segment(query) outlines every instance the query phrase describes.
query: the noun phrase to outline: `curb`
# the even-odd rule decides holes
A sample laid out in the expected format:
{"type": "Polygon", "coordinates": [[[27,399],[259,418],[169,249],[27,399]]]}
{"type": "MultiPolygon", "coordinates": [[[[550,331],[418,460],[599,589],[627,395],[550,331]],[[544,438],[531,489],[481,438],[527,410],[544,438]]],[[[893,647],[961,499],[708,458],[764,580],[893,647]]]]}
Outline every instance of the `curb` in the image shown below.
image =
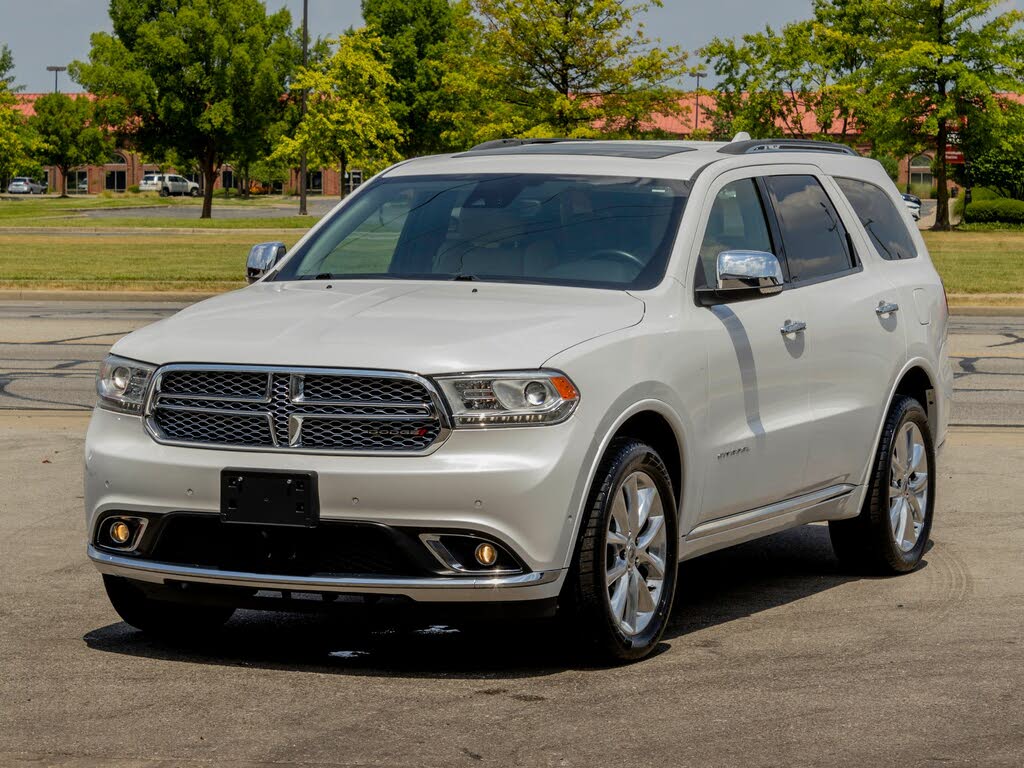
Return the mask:
{"type": "Polygon", "coordinates": [[[123,291],[79,290],[32,290],[0,289],[0,301],[31,301],[136,302],[156,303],[161,302],[192,303],[216,296],[228,291],[216,292],[191,292],[123,291]]]}
{"type": "Polygon", "coordinates": [[[995,317],[1003,316],[1006,317],[1024,317],[1024,306],[988,306],[968,305],[964,306],[950,305],[949,310],[951,316],[995,317]]]}

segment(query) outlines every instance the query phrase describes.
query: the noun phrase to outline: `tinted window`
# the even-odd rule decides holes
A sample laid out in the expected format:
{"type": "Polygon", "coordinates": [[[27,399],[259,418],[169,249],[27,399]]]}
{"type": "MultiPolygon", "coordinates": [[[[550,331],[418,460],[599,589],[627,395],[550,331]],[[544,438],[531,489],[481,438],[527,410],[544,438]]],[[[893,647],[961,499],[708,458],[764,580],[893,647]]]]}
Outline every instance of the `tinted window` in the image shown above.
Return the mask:
{"type": "Polygon", "coordinates": [[[818,180],[811,176],[770,176],[765,178],[779,223],[791,281],[805,281],[824,277],[850,269],[853,265],[849,251],[846,231],[835,209],[818,180]]]}
{"type": "Polygon", "coordinates": [[[888,194],[876,185],[858,180],[836,177],[836,181],[851,204],[876,249],[884,259],[893,260],[912,258],[917,255],[914,242],[901,214],[888,194]]]}
{"type": "Polygon", "coordinates": [[[661,280],[689,188],[689,182],[643,178],[533,174],[468,174],[456,176],[386,177],[368,186],[339,211],[284,265],[275,280],[330,278],[451,279],[456,276],[500,281],[581,285],[619,289],[653,287],[661,280]]]}
{"type": "Polygon", "coordinates": [[[730,250],[753,250],[774,253],[763,208],[754,179],[744,179],[726,185],[717,194],[711,209],[700,250],[700,258],[696,279],[697,287],[714,286],[716,279],[716,261],[719,253],[730,250]]]}

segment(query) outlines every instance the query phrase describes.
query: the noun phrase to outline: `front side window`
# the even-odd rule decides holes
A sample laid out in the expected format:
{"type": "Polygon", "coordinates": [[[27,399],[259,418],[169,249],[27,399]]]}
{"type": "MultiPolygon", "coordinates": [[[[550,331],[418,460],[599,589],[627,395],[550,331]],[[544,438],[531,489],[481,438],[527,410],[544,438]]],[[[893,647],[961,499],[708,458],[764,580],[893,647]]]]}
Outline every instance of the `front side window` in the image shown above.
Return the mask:
{"type": "Polygon", "coordinates": [[[725,185],[717,194],[710,212],[700,250],[700,256],[696,279],[697,288],[716,285],[716,267],[718,255],[723,251],[740,250],[774,252],[764,211],[754,179],[743,179],[725,185]]]}
{"type": "Polygon", "coordinates": [[[820,279],[848,271],[854,266],[846,231],[837,212],[819,181],[814,176],[784,175],[765,177],[764,181],[769,191],[779,225],[791,282],[798,282],[820,279]]]}
{"type": "Polygon", "coordinates": [[[650,288],[661,281],[690,186],[686,181],[637,178],[514,173],[385,178],[374,182],[329,220],[319,232],[282,267],[275,280],[363,278],[414,279],[463,279],[635,289],[650,288]]]}
{"type": "Polygon", "coordinates": [[[879,187],[870,183],[853,179],[836,177],[836,181],[853,208],[878,252],[885,260],[897,260],[914,258],[917,254],[914,242],[904,220],[891,197],[879,187]]]}

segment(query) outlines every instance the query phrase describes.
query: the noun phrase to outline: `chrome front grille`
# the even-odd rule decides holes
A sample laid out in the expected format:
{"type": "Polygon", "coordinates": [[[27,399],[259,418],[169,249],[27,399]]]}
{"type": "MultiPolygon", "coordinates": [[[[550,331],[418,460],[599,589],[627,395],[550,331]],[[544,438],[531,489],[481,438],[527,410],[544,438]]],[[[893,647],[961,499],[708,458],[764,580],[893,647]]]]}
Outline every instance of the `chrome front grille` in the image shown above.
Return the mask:
{"type": "Polygon", "coordinates": [[[317,452],[417,454],[429,451],[448,435],[448,424],[435,389],[426,379],[410,374],[382,371],[170,365],[157,371],[147,400],[146,425],[153,438],[163,443],[246,450],[313,451],[317,452]]]}

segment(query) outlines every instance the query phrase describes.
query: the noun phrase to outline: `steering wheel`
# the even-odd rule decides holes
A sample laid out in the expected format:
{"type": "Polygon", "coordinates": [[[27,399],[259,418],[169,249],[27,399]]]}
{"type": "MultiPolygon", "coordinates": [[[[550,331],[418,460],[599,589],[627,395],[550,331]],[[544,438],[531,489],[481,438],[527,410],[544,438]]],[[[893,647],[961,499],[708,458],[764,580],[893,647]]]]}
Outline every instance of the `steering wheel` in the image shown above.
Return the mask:
{"type": "Polygon", "coordinates": [[[639,258],[633,254],[620,249],[610,249],[601,249],[592,253],[587,256],[587,260],[598,260],[604,257],[611,257],[616,260],[627,262],[641,270],[645,268],[646,264],[639,258]]]}

